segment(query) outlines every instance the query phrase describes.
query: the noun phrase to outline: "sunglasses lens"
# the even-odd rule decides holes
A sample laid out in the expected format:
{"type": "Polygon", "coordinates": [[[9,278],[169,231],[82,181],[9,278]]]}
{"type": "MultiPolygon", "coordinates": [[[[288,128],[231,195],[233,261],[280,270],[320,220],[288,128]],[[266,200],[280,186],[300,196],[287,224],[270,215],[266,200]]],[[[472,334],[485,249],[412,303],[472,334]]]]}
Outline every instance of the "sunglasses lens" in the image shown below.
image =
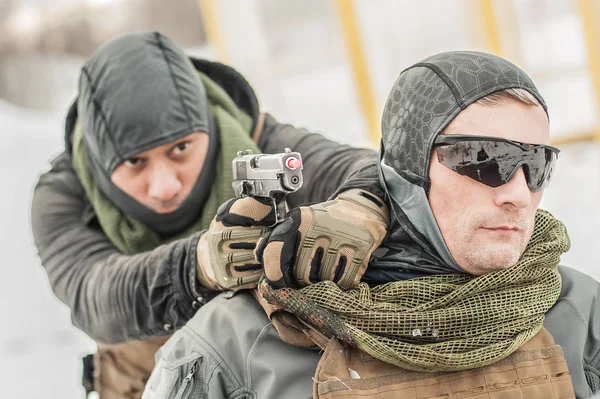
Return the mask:
{"type": "Polygon", "coordinates": [[[477,140],[475,141],[462,141],[447,145],[437,147],[438,160],[442,164],[459,174],[466,176],[491,187],[497,187],[508,182],[513,176],[518,166],[523,165],[530,190],[534,192],[546,187],[551,176],[557,155],[548,149],[538,148],[531,150],[525,150],[508,142],[477,140]]]}
{"type": "Polygon", "coordinates": [[[530,158],[524,162],[526,162],[526,166],[528,178],[528,185],[532,192],[536,192],[545,189],[548,185],[552,177],[557,159],[557,154],[547,149],[536,149],[530,152],[530,158]]]}

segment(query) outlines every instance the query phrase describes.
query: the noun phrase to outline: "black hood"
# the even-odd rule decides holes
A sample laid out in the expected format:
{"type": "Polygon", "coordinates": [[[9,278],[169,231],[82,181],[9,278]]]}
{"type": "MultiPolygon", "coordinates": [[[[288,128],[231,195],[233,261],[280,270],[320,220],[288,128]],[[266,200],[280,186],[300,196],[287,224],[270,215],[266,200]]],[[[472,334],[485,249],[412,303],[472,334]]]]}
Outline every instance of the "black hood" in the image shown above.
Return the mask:
{"type": "Polygon", "coordinates": [[[68,151],[72,151],[71,138],[76,121],[81,125],[84,141],[88,154],[88,163],[96,184],[109,199],[123,211],[144,223],[157,232],[167,236],[180,232],[197,220],[214,181],[216,156],[218,152],[218,133],[214,118],[209,109],[206,93],[198,75],[199,70],[222,87],[241,109],[257,120],[258,104],[255,94],[242,76],[231,68],[218,63],[190,58],[177,46],[166,37],[156,32],[143,32],[121,36],[106,43],[97,50],[84,65],[80,76],[78,96],[69,111],[66,123],[66,139],[68,151]],[[110,181],[110,175],[119,164],[134,155],[185,136],[196,131],[206,132],[211,137],[205,165],[190,195],[177,210],[168,214],[158,214],[127,195],[110,181]]]}
{"type": "Polygon", "coordinates": [[[422,270],[420,263],[430,272],[451,272],[462,271],[450,254],[428,203],[429,177],[429,163],[435,138],[461,111],[474,102],[492,93],[511,88],[521,88],[532,94],[547,111],[545,103],[532,81],[521,69],[504,59],[490,54],[475,52],[448,52],[431,56],[403,71],[392,88],[384,109],[382,121],[382,139],[379,169],[381,183],[388,195],[393,216],[393,226],[386,245],[393,248],[397,242],[403,245],[388,255],[389,260],[395,257],[394,262],[409,263],[415,271],[422,270]],[[406,246],[406,242],[414,242],[417,246],[406,246]]]}

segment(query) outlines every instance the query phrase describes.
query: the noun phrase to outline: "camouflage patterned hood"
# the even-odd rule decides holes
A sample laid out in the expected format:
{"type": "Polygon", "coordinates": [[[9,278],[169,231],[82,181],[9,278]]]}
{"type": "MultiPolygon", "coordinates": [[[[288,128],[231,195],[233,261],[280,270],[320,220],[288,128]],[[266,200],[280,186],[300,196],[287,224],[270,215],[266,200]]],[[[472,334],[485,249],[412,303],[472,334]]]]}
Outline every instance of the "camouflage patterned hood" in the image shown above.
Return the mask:
{"type": "Polygon", "coordinates": [[[434,139],[461,111],[474,102],[492,93],[511,88],[521,88],[532,94],[547,111],[546,104],[531,79],[517,66],[499,57],[487,53],[461,51],[441,53],[429,57],[403,71],[393,86],[384,109],[382,121],[382,139],[379,170],[381,183],[389,197],[394,218],[392,230],[384,245],[392,250],[380,259],[384,262],[405,264],[404,271],[419,273],[424,271],[442,273],[462,271],[450,254],[435,220],[427,199],[429,188],[429,163],[434,139]]]}

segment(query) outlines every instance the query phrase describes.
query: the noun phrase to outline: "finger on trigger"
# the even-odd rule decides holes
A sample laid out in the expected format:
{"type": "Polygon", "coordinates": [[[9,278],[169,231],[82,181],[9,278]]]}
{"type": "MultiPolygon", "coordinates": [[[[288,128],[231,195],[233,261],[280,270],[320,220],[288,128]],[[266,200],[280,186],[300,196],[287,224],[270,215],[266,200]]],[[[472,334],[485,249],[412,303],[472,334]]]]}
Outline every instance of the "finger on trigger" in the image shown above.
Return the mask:
{"type": "Polygon", "coordinates": [[[255,221],[261,221],[272,211],[272,207],[266,204],[260,202],[251,197],[244,197],[234,202],[229,211],[235,214],[251,218],[255,221]]]}

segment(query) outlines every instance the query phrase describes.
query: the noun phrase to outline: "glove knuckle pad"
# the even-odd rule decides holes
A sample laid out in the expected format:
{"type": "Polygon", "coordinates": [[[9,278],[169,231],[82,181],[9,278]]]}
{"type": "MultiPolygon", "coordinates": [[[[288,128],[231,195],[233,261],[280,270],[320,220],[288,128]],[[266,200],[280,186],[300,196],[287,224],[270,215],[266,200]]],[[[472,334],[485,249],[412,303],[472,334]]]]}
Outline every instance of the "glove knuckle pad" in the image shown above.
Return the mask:
{"type": "Polygon", "coordinates": [[[233,249],[229,246],[233,242],[255,243],[267,229],[263,227],[252,227],[246,228],[234,227],[221,230],[210,230],[205,232],[199,243],[199,251],[202,251],[203,268],[212,270],[209,273],[216,282],[221,286],[225,288],[235,288],[241,285],[256,282],[262,273],[262,271],[246,271],[240,272],[236,270],[234,266],[254,263],[254,255],[252,250],[246,249],[233,249]]]}
{"type": "Polygon", "coordinates": [[[350,283],[346,280],[353,280],[363,267],[368,259],[374,243],[374,239],[366,228],[335,216],[326,211],[317,210],[303,235],[297,257],[295,275],[298,280],[308,284],[309,280],[311,264],[315,255],[317,248],[323,248],[324,252],[318,277],[322,280],[333,280],[336,276],[340,279],[340,283],[350,283]],[[341,263],[341,257],[345,258],[343,274],[339,276],[337,270],[341,263]]]}

